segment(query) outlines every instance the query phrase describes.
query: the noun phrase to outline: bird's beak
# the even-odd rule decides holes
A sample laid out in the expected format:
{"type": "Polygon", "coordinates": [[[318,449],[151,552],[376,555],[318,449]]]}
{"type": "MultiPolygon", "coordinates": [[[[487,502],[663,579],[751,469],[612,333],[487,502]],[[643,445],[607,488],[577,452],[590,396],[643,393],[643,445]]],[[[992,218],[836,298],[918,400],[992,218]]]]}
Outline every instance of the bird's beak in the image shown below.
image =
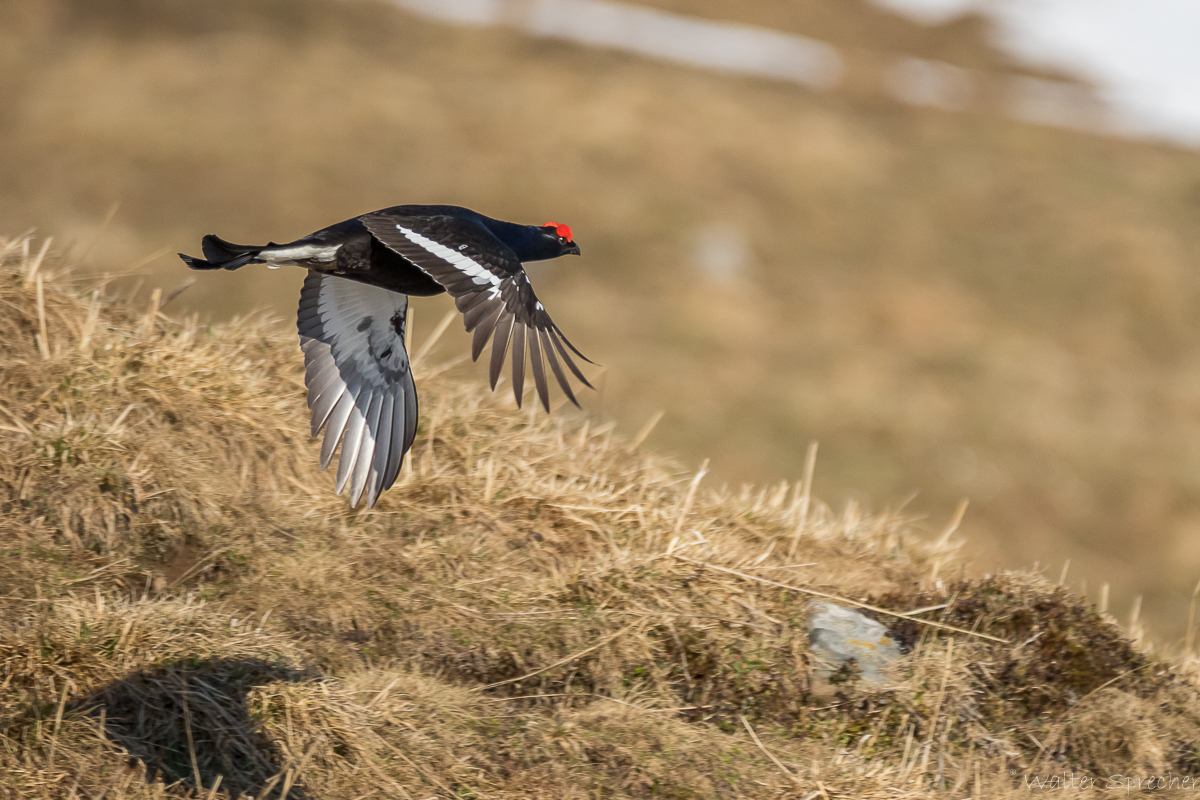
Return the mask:
{"type": "Polygon", "coordinates": [[[571,242],[563,252],[564,255],[568,254],[581,255],[580,249],[578,245],[572,242],[571,242]]]}

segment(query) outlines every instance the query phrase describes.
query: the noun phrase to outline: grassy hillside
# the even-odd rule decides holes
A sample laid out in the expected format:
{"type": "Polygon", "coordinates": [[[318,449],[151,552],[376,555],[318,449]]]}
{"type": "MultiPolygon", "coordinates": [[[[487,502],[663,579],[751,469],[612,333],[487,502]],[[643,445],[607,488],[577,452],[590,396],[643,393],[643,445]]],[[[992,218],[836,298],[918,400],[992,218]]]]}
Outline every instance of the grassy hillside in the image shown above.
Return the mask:
{"type": "Polygon", "coordinates": [[[1192,652],[1174,660],[1142,654],[1111,621],[1035,574],[1003,573],[981,580],[958,580],[953,530],[932,541],[901,517],[832,509],[788,485],[731,494],[630,445],[586,416],[518,411],[510,398],[441,377],[436,362],[416,366],[424,413],[408,471],[373,511],[351,511],[316,467],[317,446],[307,438],[299,353],[292,336],[270,322],[243,320],[209,326],[106,300],[106,286],[60,273],[59,259],[22,239],[0,241],[0,334],[5,342],[0,389],[0,674],[0,785],[10,797],[179,798],[199,788],[214,797],[746,798],[1026,796],[1025,776],[1079,769],[1097,776],[1190,773],[1200,766],[1200,718],[1192,652]],[[820,688],[805,628],[813,592],[898,613],[873,613],[908,651],[881,688],[866,687],[850,673],[820,688]]]}
{"type": "MultiPolygon", "coordinates": [[[[52,232],[89,266],[136,275],[114,287],[174,290],[188,276],[172,255],[214,231],[234,240],[284,239],[369,209],[412,200],[461,203],[527,222],[562,219],[578,230],[585,258],[537,270],[537,288],[573,340],[608,369],[592,405],[630,435],[660,408],[668,412],[649,442],[697,464],[711,455],[717,484],[799,477],[808,441],[821,440],[818,491],[941,520],[966,496],[973,501],[964,524],[977,575],[996,566],[1072,561],[1069,580],[1087,579],[1092,598],[1104,580],[1121,615],[1144,593],[1143,613],[1164,638],[1179,637],[1200,568],[1200,337],[1196,329],[1200,156],[1192,152],[1027,126],[985,115],[954,115],[903,108],[870,95],[813,93],[788,85],[736,79],[489,30],[451,30],[368,3],[11,1],[0,6],[0,230],[52,232]],[[743,231],[752,253],[746,277],[733,285],[708,283],[694,266],[696,232],[715,222],[743,231]]],[[[738,18],[777,25],[823,35],[851,47],[916,51],[974,66],[999,63],[976,28],[931,33],[925,38],[865,3],[760,3],[738,18]],[[954,41],[983,61],[956,56],[954,41]]],[[[294,310],[298,274],[205,276],[169,307],[226,317],[266,305],[287,316],[294,310]]],[[[417,309],[417,332],[428,331],[444,310],[434,301],[417,309]]],[[[438,357],[463,352],[465,338],[452,331],[438,357]]]]}

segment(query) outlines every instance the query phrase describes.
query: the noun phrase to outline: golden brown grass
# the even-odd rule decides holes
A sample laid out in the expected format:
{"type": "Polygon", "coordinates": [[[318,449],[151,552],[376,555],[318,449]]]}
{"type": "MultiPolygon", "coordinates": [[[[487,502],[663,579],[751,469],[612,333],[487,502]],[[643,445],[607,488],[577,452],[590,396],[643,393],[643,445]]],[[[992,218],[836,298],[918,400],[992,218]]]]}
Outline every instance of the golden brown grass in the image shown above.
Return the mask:
{"type": "Polygon", "coordinates": [[[1200,697],[1183,665],[1139,652],[1114,624],[1035,574],[1006,573],[984,580],[958,580],[952,536],[927,541],[901,516],[867,514],[851,503],[839,514],[787,483],[733,494],[628,445],[589,416],[520,412],[506,396],[447,379],[430,363],[417,365],[424,414],[410,469],[373,511],[352,511],[332,493],[306,435],[301,368],[292,334],[269,321],[241,320],[210,326],[107,300],[104,288],[63,273],[55,251],[39,261],[37,241],[0,241],[0,336],[6,344],[0,393],[0,587],[0,787],[15,797],[368,797],[803,797],[1001,797],[1027,794],[1022,775],[1076,770],[1099,776],[1194,772],[1200,765],[1200,697]],[[849,675],[824,691],[810,681],[806,591],[890,609],[879,617],[909,650],[885,687],[870,689],[849,675]],[[972,632],[953,634],[917,617],[972,632]]]}
{"type": "MultiPolygon", "coordinates": [[[[596,405],[630,435],[660,408],[668,412],[649,442],[698,463],[712,456],[714,483],[797,478],[809,440],[823,443],[816,487],[827,499],[870,498],[877,505],[906,506],[914,515],[941,520],[966,496],[973,502],[963,525],[978,573],[1040,560],[1054,577],[1070,556],[1070,581],[1107,582],[1122,618],[1140,593],[1144,619],[1161,638],[1180,637],[1190,592],[1200,575],[1197,472],[1200,341],[1195,328],[1200,160],[1194,152],[1027,126],[990,116],[910,110],[875,99],[726,77],[522,37],[505,30],[451,30],[369,2],[10,0],[0,6],[0,190],[0,230],[44,229],[93,267],[121,272],[159,254],[120,287],[174,290],[187,275],[172,253],[193,248],[205,232],[251,241],[299,235],[365,210],[411,201],[456,202],[529,223],[563,218],[579,232],[585,259],[537,269],[537,290],[585,352],[608,367],[596,405]],[[697,286],[690,248],[697,228],[717,220],[743,228],[755,258],[745,286],[697,286]]],[[[765,2],[737,6],[737,18],[825,36],[849,48],[916,53],[986,68],[1003,60],[979,45],[978,23],[926,33],[855,1],[765,2]]],[[[281,316],[294,311],[298,273],[208,275],[167,307],[229,316],[269,304],[281,316]]],[[[726,18],[735,11],[706,0],[661,0],[661,6],[726,18]]],[[[418,335],[442,314],[418,303],[418,335]]],[[[465,341],[451,333],[440,353],[461,353],[465,341]]]]}

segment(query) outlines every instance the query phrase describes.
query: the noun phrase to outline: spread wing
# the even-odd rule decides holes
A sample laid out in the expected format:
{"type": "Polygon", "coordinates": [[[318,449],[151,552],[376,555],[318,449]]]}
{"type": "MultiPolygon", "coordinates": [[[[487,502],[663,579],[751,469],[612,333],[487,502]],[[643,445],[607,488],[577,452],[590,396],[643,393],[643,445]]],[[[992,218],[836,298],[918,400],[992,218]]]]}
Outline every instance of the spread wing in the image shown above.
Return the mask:
{"type": "Polygon", "coordinates": [[[327,468],[340,441],[342,446],[337,473],[336,490],[339,495],[349,483],[351,505],[355,507],[366,490],[367,508],[373,507],[380,494],[393,484],[415,436],[418,418],[417,396],[403,339],[408,300],[407,295],[310,270],[303,286],[298,314],[298,327],[306,365],[307,402],[311,410],[311,430],[314,437],[325,431],[320,460],[322,470],[327,468]]]}
{"type": "Polygon", "coordinates": [[[426,272],[448,290],[463,316],[467,332],[473,332],[472,359],[476,361],[490,338],[492,343],[489,378],[494,390],[511,343],[514,396],[520,407],[524,387],[526,351],[537,392],[545,409],[549,411],[549,392],[545,366],[547,361],[560,387],[573,404],[579,405],[565,374],[563,364],[585,385],[592,388],[569,353],[592,363],[567,340],[537,298],[516,254],[486,229],[470,221],[448,216],[405,217],[385,213],[365,215],[360,219],[376,239],[426,272]]]}

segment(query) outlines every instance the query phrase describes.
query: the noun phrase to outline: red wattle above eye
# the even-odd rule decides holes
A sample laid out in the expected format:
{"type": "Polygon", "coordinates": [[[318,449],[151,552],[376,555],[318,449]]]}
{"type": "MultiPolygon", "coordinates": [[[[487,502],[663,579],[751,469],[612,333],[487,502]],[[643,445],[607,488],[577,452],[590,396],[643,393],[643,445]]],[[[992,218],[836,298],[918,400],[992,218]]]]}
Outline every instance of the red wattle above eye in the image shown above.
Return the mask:
{"type": "Polygon", "coordinates": [[[557,235],[569,242],[573,242],[573,236],[570,227],[564,224],[553,222],[547,222],[541,227],[551,227],[555,228],[557,235]]]}

